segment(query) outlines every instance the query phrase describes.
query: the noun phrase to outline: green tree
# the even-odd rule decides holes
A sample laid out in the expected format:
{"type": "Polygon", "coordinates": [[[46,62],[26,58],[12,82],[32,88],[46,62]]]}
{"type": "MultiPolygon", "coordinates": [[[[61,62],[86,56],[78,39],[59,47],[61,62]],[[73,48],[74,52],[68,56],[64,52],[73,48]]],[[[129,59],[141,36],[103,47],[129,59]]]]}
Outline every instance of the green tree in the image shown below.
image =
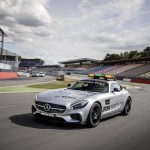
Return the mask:
{"type": "Polygon", "coordinates": [[[129,54],[129,58],[136,58],[138,52],[136,51],[138,50],[131,50],[129,54]]]}
{"type": "Polygon", "coordinates": [[[150,47],[146,47],[143,51],[141,55],[143,56],[141,57],[146,57],[150,56],[150,47]]]}
{"type": "Polygon", "coordinates": [[[110,61],[110,58],[111,54],[107,53],[104,59],[104,61],[110,61]]]}
{"type": "Polygon", "coordinates": [[[146,47],[142,52],[138,52],[137,50],[131,50],[131,51],[118,54],[111,54],[107,53],[104,59],[104,61],[110,61],[115,60],[126,59],[137,58],[146,57],[150,56],[150,47],[146,47]]]}
{"type": "Polygon", "coordinates": [[[129,57],[129,52],[124,52],[123,57],[125,58],[123,59],[128,59],[129,57]]]}

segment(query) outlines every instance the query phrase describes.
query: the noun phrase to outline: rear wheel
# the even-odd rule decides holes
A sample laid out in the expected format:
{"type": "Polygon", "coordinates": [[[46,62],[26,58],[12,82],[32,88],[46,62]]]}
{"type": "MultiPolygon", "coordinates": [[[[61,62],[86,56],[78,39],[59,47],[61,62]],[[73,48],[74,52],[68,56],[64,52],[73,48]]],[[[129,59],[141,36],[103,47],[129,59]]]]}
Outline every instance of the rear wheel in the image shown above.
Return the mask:
{"type": "Polygon", "coordinates": [[[94,103],[91,108],[88,116],[88,125],[91,127],[95,127],[99,124],[101,117],[101,107],[98,103],[94,103]]]}
{"type": "Polygon", "coordinates": [[[126,102],[125,107],[124,105],[124,110],[122,112],[123,115],[128,115],[131,109],[131,98],[129,96],[128,99],[126,102]]]}

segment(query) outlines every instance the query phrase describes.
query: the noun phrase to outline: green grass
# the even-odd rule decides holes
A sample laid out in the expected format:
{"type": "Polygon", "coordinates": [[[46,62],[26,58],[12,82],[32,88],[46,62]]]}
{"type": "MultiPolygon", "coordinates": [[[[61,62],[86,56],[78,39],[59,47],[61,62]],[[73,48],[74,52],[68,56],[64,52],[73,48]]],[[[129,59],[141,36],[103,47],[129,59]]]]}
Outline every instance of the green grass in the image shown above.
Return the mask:
{"type": "Polygon", "coordinates": [[[77,80],[71,79],[66,79],[63,81],[55,81],[50,83],[38,84],[28,85],[27,87],[33,88],[48,89],[52,89],[63,88],[68,87],[66,86],[70,83],[71,84],[75,82],[77,80]]]}
{"type": "MultiPolygon", "coordinates": [[[[12,86],[0,87],[0,93],[14,93],[18,92],[16,93],[29,92],[39,92],[44,91],[48,89],[51,89],[64,88],[68,86],[66,85],[70,83],[71,84],[75,82],[76,81],[78,80],[72,79],[65,79],[65,81],[57,81],[46,83],[40,84],[36,84],[25,86],[27,85],[16,86],[12,86]]],[[[136,86],[128,84],[129,83],[125,83],[121,85],[125,87],[128,89],[132,89],[136,88],[136,86]]]]}
{"type": "Polygon", "coordinates": [[[17,86],[13,87],[0,87],[0,93],[17,93],[15,92],[20,93],[21,93],[24,92],[22,93],[27,92],[40,92],[45,90],[47,89],[43,89],[31,88],[23,86],[17,86]]]}

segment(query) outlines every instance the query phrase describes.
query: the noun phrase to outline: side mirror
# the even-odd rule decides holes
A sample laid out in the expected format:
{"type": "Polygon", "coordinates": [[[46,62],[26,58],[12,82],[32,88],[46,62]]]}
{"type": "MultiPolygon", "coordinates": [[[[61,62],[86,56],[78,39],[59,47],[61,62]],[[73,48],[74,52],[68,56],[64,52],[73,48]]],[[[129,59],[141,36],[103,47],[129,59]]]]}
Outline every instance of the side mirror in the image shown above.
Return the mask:
{"type": "Polygon", "coordinates": [[[70,87],[71,86],[70,82],[68,85],[67,83],[67,87],[70,87]]]}
{"type": "Polygon", "coordinates": [[[114,88],[113,92],[119,92],[121,91],[117,88],[114,88]]]}

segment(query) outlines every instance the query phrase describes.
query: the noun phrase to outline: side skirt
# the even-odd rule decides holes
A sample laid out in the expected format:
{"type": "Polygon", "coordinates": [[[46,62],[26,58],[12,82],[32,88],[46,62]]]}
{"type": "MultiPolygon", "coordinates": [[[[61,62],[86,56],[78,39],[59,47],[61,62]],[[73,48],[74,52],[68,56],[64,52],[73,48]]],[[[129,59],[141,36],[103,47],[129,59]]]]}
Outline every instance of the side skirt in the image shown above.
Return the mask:
{"type": "Polygon", "coordinates": [[[120,114],[122,111],[118,111],[112,114],[102,116],[104,115],[102,115],[101,118],[102,119],[110,117],[116,115],[120,114]]]}

